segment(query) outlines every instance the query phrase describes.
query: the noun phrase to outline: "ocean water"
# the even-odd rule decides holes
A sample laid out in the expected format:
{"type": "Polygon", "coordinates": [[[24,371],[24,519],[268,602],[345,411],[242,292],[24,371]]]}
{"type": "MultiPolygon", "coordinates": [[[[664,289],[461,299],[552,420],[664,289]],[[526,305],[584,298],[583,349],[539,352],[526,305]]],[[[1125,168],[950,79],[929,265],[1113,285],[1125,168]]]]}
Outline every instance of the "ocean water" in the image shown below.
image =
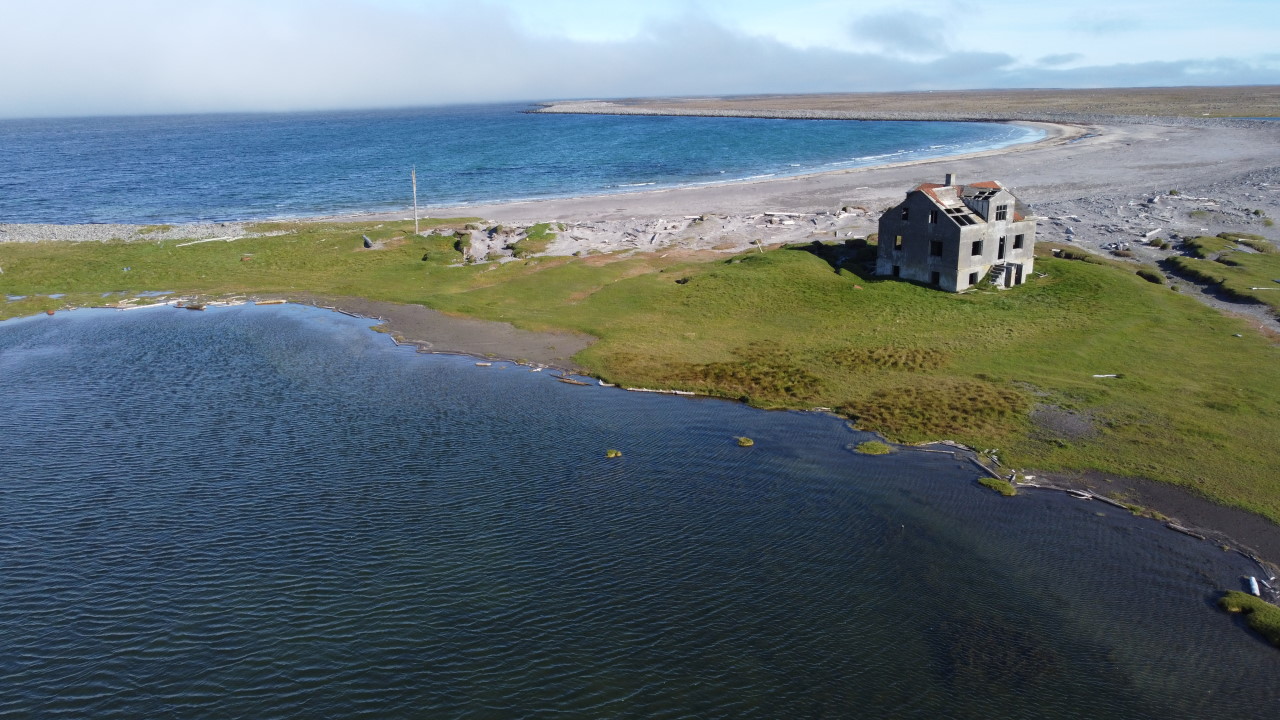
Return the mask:
{"type": "Polygon", "coordinates": [[[737,718],[880,717],[917,718],[1273,718],[1280,710],[1280,654],[1211,605],[1220,590],[1257,571],[1244,558],[1101,504],[1042,491],[1005,499],[976,485],[973,467],[949,454],[906,451],[887,457],[862,457],[846,449],[866,436],[823,414],[759,411],[733,403],[567,385],[513,364],[479,368],[468,358],[418,354],[368,330],[369,322],[309,307],[247,307],[73,312],[0,322],[0,717],[737,718]],[[737,447],[737,435],[755,438],[754,448],[737,447]]]}
{"type": "Polygon", "coordinates": [[[427,207],[520,199],[583,195],[801,173],[968,152],[1039,139],[1041,132],[1023,127],[988,123],[814,121],[724,118],[590,116],[527,114],[525,105],[490,105],[425,109],[318,113],[25,120],[0,120],[0,223],[152,223],[273,218],[402,209],[412,206],[410,168],[417,165],[420,205],[427,207]]]}

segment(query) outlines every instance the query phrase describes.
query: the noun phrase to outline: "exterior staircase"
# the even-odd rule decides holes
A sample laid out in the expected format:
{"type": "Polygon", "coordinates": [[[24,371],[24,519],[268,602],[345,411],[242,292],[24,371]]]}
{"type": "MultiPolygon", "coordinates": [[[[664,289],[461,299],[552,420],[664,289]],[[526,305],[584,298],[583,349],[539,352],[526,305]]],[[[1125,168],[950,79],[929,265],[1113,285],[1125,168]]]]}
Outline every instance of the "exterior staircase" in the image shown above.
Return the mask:
{"type": "Polygon", "coordinates": [[[989,273],[989,282],[999,289],[1007,289],[1006,275],[1008,271],[1007,265],[1003,263],[993,265],[989,273]]]}

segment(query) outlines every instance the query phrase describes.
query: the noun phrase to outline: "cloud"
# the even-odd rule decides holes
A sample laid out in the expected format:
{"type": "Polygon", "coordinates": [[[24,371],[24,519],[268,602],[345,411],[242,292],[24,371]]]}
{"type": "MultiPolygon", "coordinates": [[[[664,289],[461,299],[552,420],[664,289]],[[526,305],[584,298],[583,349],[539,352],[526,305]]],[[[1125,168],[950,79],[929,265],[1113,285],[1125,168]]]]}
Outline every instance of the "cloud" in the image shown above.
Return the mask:
{"type": "Polygon", "coordinates": [[[944,30],[947,26],[941,18],[908,11],[868,15],[855,20],[851,25],[850,30],[855,39],[861,39],[887,51],[914,56],[934,56],[948,52],[949,44],[944,30]]]}
{"type": "Polygon", "coordinates": [[[1054,67],[1073,63],[1084,58],[1080,53],[1065,53],[1063,54],[1054,54],[1043,56],[1036,61],[1036,64],[1045,67],[1054,67]]]}
{"type": "MultiPolygon", "coordinates": [[[[450,4],[431,13],[357,4],[355,0],[280,0],[270,5],[247,0],[195,3],[136,0],[80,5],[69,0],[47,0],[4,12],[7,26],[24,28],[8,37],[0,62],[0,114],[11,117],[69,115],[298,110],[603,97],[992,88],[1274,83],[1280,80],[1276,63],[1223,59],[1172,61],[1066,68],[1081,57],[1051,54],[1030,65],[1007,53],[949,50],[925,26],[909,41],[911,25],[924,16],[908,16],[893,42],[932,42],[937,51],[931,56],[826,47],[801,49],[766,36],[737,32],[697,14],[647,24],[641,32],[623,41],[593,42],[535,36],[520,28],[502,8],[481,4],[450,4]]],[[[893,24],[883,17],[859,26],[887,32],[893,24]]]]}
{"type": "Polygon", "coordinates": [[[1156,61],[1079,67],[1059,70],[1011,69],[1001,74],[999,87],[1062,87],[1067,88],[1136,87],[1273,84],[1280,78],[1280,69],[1229,58],[1173,61],[1156,61]]]}

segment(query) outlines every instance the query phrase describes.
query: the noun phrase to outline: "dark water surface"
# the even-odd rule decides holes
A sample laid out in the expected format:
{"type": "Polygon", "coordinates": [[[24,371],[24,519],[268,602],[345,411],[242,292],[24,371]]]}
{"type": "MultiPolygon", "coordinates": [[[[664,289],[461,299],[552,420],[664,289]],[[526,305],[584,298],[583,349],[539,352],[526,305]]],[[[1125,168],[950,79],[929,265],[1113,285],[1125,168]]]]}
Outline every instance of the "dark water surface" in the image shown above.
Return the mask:
{"type": "Polygon", "coordinates": [[[23,120],[0,120],[0,223],[152,223],[273,218],[408,208],[412,202],[409,168],[417,166],[420,203],[427,207],[531,198],[585,195],[725,181],[765,175],[786,175],[964,153],[1036,140],[1044,133],[1026,127],[988,123],[824,121],[723,118],[526,114],[527,105],[481,105],[460,107],[345,112],[23,120]]]}
{"type": "Polygon", "coordinates": [[[1005,499],[975,486],[972,468],[944,454],[854,455],[845,447],[866,438],[830,416],[756,411],[736,404],[565,385],[542,373],[395,348],[361,321],[313,308],[278,307],[116,312],[85,310],[0,323],[0,717],[737,718],[884,717],[921,718],[1148,718],[1275,717],[1280,710],[1280,654],[1210,606],[1217,593],[1253,570],[1243,558],[1099,504],[1045,492],[1005,499]],[[752,449],[735,446],[736,434],[756,439],[752,449]]]}

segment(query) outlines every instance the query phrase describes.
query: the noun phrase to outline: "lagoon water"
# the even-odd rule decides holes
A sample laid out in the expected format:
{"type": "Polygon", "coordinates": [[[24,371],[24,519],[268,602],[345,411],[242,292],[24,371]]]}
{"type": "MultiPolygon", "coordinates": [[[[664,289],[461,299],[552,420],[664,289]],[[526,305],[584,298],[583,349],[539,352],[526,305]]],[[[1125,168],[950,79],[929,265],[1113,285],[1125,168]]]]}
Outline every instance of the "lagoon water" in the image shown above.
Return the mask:
{"type": "Polygon", "coordinates": [[[1211,606],[1218,592],[1255,570],[1246,559],[1097,503],[1041,491],[1006,499],[976,486],[974,468],[948,454],[906,451],[887,457],[857,456],[846,447],[866,438],[829,415],[759,411],[728,402],[567,385],[515,365],[476,366],[472,359],[418,354],[368,330],[369,322],[311,308],[242,306],[196,313],[163,308],[125,312],[81,310],[0,323],[0,717],[141,717],[1146,718],[1275,717],[1280,710],[1280,654],[1211,606]],[[755,438],[754,448],[737,447],[737,435],[755,438]]]}
{"type": "Polygon", "coordinates": [[[0,120],[0,223],[163,223],[205,220],[238,220],[404,209],[411,205],[410,167],[417,166],[420,203],[427,207],[543,197],[569,196],[728,181],[756,176],[795,174],[970,152],[1039,139],[1043,133],[1026,127],[988,123],[877,122],[526,114],[527,105],[476,106],[352,112],[23,120],[0,120]]]}

